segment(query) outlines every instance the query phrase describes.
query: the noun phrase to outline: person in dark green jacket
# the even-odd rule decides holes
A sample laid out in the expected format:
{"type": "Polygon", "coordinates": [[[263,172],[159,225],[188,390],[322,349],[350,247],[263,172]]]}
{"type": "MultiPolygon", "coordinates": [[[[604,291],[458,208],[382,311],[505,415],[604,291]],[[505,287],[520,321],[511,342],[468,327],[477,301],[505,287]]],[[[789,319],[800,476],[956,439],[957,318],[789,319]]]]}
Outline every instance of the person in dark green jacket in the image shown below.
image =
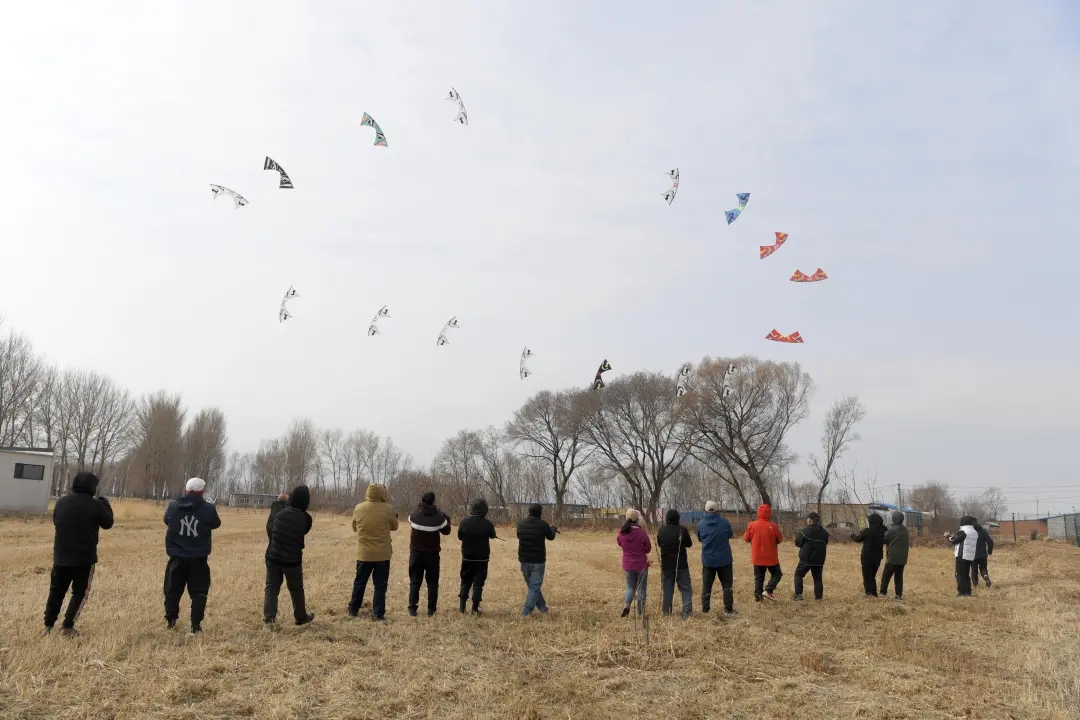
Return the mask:
{"type": "Polygon", "coordinates": [[[902,600],[903,592],[903,575],[909,552],[909,537],[905,522],[905,514],[898,510],[892,512],[891,517],[892,522],[885,535],[886,553],[886,562],[884,567],[881,581],[880,592],[882,597],[886,597],[890,580],[895,578],[895,596],[897,600],[902,600]]]}

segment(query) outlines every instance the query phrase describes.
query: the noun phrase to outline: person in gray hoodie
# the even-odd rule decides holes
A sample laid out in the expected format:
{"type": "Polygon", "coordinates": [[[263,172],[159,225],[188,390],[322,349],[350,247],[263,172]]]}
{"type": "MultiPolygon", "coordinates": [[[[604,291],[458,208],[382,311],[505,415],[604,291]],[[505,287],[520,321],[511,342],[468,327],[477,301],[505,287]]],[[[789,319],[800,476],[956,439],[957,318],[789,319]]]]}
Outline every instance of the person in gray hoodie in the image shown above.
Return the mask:
{"type": "Polygon", "coordinates": [[[882,574],[880,589],[881,596],[886,597],[890,580],[895,578],[895,598],[902,601],[904,569],[908,559],[909,549],[909,537],[905,522],[905,514],[898,510],[891,513],[891,524],[885,534],[884,540],[886,547],[886,561],[882,574]]]}

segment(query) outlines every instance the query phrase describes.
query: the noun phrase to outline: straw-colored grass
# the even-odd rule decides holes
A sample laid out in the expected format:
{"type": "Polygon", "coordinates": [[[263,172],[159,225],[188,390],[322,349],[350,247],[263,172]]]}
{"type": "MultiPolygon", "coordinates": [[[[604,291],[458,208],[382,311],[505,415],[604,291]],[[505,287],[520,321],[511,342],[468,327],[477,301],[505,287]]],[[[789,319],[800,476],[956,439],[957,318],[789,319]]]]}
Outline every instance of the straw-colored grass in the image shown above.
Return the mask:
{"type": "Polygon", "coordinates": [[[989,564],[995,585],[970,599],[956,599],[949,550],[915,548],[907,570],[905,603],[863,597],[856,545],[834,545],[825,568],[825,602],[791,602],[795,548],[785,542],[781,555],[785,573],[776,604],[754,605],[747,546],[736,542],[736,619],[697,614],[686,622],[659,617],[660,573],[650,576],[648,632],[635,620],[620,619],[623,584],[617,547],[611,534],[565,533],[550,545],[545,592],[552,609],[549,617],[520,618],[524,587],[518,568],[512,528],[500,529],[509,542],[495,542],[482,619],[457,614],[458,542],[444,539],[442,597],[436,618],[406,616],[408,532],[396,533],[387,624],[346,618],[354,564],[354,541],[347,518],[318,514],[306,546],[305,577],[314,625],[294,628],[288,594],[282,589],[279,633],[266,632],[261,623],[265,515],[223,509],[223,527],[214,533],[213,582],[203,637],[167,632],[162,621],[163,526],[159,509],[150,504],[116,503],[117,527],[101,534],[100,562],[77,640],[38,637],[49,576],[52,528],[48,521],[0,519],[0,716],[6,720],[49,718],[282,718],[681,718],[1076,718],[1080,709],[1080,548],[1042,542],[1000,547],[989,564]]]}

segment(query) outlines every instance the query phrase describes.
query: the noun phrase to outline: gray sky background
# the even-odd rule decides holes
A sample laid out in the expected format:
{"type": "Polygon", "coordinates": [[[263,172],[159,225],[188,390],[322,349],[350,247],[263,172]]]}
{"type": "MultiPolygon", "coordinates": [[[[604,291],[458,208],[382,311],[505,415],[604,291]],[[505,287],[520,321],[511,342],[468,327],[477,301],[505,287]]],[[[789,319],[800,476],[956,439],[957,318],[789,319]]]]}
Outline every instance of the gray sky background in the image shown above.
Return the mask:
{"type": "Polygon", "coordinates": [[[858,393],[869,412],[851,459],[886,486],[944,479],[960,494],[999,485],[1017,512],[1068,510],[1080,500],[1072,443],[1080,431],[1075,276],[1080,258],[1071,217],[1080,188],[1079,11],[1066,2],[686,2],[662,11],[652,2],[570,2],[199,2],[34,2],[7,7],[0,40],[6,102],[0,121],[1,312],[54,362],[103,371],[138,393],[164,388],[181,393],[192,408],[217,404],[228,414],[232,447],[247,451],[305,415],[322,426],[365,427],[391,437],[424,463],[457,429],[502,423],[536,389],[586,385],[605,356],[618,374],[644,368],[673,373],[686,361],[745,354],[801,362],[818,383],[813,416],[791,439],[804,458],[815,447],[826,407],[842,393],[858,393]],[[210,195],[209,183],[227,185],[251,201],[243,210],[210,195]],[[290,283],[298,289],[293,321],[278,324],[277,305],[290,283]],[[297,189],[279,191],[277,174],[260,169],[267,154],[286,167],[297,189]],[[831,279],[813,286],[787,282],[796,267],[810,274],[820,265],[831,279]],[[365,110],[382,125],[390,147],[373,148],[373,131],[358,124],[365,110]],[[757,249],[780,230],[791,236],[779,253],[759,261],[757,249]],[[380,337],[366,338],[367,323],[383,303],[392,311],[380,337]],[[804,335],[804,345],[773,344],[762,339],[771,328],[804,335]],[[533,378],[518,379],[517,360],[524,345],[534,349],[533,378]],[[435,348],[436,334],[451,314],[461,321],[448,346],[435,348]],[[451,84],[467,103],[470,126],[455,125],[451,84]],[[724,224],[738,191],[753,195],[741,219],[724,224]],[[683,178],[673,206],[660,198],[676,165],[683,178]]]}

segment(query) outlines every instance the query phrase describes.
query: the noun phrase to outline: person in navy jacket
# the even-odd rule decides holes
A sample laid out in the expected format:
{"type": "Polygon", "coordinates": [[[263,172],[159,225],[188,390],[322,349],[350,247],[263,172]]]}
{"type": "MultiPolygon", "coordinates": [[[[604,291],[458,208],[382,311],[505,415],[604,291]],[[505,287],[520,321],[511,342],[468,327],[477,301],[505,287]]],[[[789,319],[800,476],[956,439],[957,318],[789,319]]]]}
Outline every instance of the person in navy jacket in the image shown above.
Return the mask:
{"type": "Polygon", "coordinates": [[[701,559],[703,568],[702,591],[702,612],[707,614],[710,610],[712,588],[715,580],[718,576],[723,590],[724,614],[729,616],[737,614],[733,606],[733,560],[730,541],[733,537],[733,531],[728,520],[720,515],[717,503],[710,501],[705,506],[706,512],[705,517],[698,523],[696,533],[701,546],[701,559]]]}
{"type": "Polygon", "coordinates": [[[200,634],[211,581],[211,574],[208,561],[212,546],[212,530],[219,528],[221,524],[215,505],[204,499],[205,482],[199,478],[191,478],[185,485],[186,494],[170,503],[164,515],[164,521],[167,526],[165,542],[168,560],[165,572],[164,589],[165,620],[169,629],[173,629],[179,617],[180,601],[186,589],[190,599],[191,634],[200,634]]]}

